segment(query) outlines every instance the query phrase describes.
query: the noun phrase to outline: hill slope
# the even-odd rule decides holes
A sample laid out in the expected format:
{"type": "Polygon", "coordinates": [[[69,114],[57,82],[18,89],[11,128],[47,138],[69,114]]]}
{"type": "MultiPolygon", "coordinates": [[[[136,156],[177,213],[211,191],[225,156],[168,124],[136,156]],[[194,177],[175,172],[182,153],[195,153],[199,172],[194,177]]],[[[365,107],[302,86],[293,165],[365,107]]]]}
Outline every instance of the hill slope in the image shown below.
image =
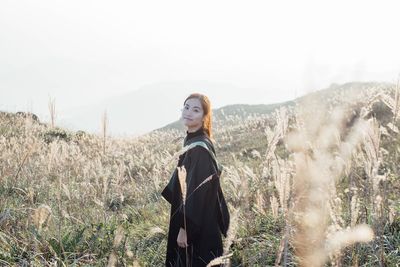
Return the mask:
{"type": "MultiPolygon", "coordinates": [[[[231,266],[273,266],[277,264],[298,265],[300,261],[314,261],[312,265],[329,261],[338,266],[394,266],[399,262],[400,202],[400,170],[398,166],[398,152],[400,148],[399,89],[391,85],[351,84],[331,90],[324,90],[283,105],[267,107],[231,106],[216,120],[215,141],[218,158],[224,167],[220,182],[231,211],[231,232],[223,243],[231,253],[231,266]],[[371,240],[370,229],[376,237],[371,240]]],[[[176,158],[172,157],[182,146],[181,139],[185,133],[172,127],[158,130],[135,138],[112,138],[67,131],[36,122],[29,117],[0,113],[0,224],[0,262],[15,265],[45,266],[50,265],[79,265],[104,266],[108,264],[154,266],[165,266],[164,262],[170,207],[159,195],[175,167],[176,158]]]]}

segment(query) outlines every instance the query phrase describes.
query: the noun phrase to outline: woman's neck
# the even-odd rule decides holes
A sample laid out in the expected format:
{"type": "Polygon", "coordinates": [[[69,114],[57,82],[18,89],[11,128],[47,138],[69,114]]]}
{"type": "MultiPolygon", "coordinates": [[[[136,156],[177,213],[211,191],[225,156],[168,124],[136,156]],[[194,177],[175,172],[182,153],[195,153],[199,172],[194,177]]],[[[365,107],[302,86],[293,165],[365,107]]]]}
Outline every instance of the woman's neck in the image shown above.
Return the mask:
{"type": "Polygon", "coordinates": [[[202,126],[195,128],[187,128],[187,133],[193,133],[198,131],[204,127],[202,126]]]}
{"type": "Polygon", "coordinates": [[[196,130],[197,131],[191,132],[187,131],[186,140],[188,140],[194,138],[194,137],[199,136],[205,134],[204,131],[203,127],[201,127],[196,130]]]}

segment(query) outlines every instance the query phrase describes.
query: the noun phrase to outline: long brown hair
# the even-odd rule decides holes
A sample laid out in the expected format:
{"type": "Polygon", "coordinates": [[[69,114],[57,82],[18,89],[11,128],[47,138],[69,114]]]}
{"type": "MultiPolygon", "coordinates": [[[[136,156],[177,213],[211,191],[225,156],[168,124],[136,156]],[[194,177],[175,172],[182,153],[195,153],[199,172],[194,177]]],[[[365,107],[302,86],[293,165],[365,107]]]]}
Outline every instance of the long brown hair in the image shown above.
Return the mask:
{"type": "Polygon", "coordinates": [[[200,100],[204,113],[203,117],[204,115],[203,127],[206,133],[211,140],[212,138],[212,114],[211,103],[208,97],[205,95],[198,93],[194,93],[190,95],[185,99],[184,104],[185,106],[186,101],[193,98],[198,99],[200,100]]]}

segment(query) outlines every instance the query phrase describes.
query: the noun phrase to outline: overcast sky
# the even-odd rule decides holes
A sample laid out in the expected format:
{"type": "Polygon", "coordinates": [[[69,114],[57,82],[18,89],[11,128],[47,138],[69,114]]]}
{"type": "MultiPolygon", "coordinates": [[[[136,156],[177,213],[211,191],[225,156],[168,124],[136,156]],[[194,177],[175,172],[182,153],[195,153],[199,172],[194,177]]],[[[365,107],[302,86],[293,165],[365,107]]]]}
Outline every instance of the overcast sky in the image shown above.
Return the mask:
{"type": "Polygon", "coordinates": [[[131,1],[42,0],[38,1],[0,0],[0,110],[18,111],[25,110],[47,115],[49,97],[54,98],[59,111],[98,102],[115,95],[121,95],[156,83],[183,81],[205,81],[230,84],[239,90],[234,93],[226,94],[227,100],[237,101],[241,94],[252,94],[254,98],[246,98],[249,103],[260,102],[260,91],[264,95],[263,102],[275,102],[291,99],[308,91],[327,87],[332,83],[341,83],[349,81],[377,81],[396,82],[400,71],[399,5],[394,1],[217,1],[131,1]]]}

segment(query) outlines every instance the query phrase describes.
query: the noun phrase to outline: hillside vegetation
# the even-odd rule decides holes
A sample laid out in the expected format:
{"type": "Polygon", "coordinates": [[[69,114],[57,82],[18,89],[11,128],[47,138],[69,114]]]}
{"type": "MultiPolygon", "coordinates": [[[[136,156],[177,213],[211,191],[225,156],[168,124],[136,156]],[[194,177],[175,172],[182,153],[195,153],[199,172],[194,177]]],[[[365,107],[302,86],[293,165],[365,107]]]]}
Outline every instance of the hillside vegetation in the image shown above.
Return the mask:
{"type": "MultiPolygon", "coordinates": [[[[218,159],[224,167],[221,183],[231,212],[231,225],[228,236],[224,240],[225,264],[235,266],[395,266],[400,260],[400,173],[399,164],[400,143],[399,134],[400,104],[399,87],[391,84],[363,83],[352,83],[323,90],[273,108],[240,106],[241,113],[234,106],[215,112],[215,128],[214,135],[218,159]]],[[[166,127],[136,138],[115,138],[88,134],[84,132],[71,132],[42,123],[28,114],[13,114],[2,112],[0,118],[0,266],[164,266],[164,260],[169,217],[169,205],[160,195],[176,164],[176,153],[180,150],[185,132],[174,127],[166,127]]]]}

